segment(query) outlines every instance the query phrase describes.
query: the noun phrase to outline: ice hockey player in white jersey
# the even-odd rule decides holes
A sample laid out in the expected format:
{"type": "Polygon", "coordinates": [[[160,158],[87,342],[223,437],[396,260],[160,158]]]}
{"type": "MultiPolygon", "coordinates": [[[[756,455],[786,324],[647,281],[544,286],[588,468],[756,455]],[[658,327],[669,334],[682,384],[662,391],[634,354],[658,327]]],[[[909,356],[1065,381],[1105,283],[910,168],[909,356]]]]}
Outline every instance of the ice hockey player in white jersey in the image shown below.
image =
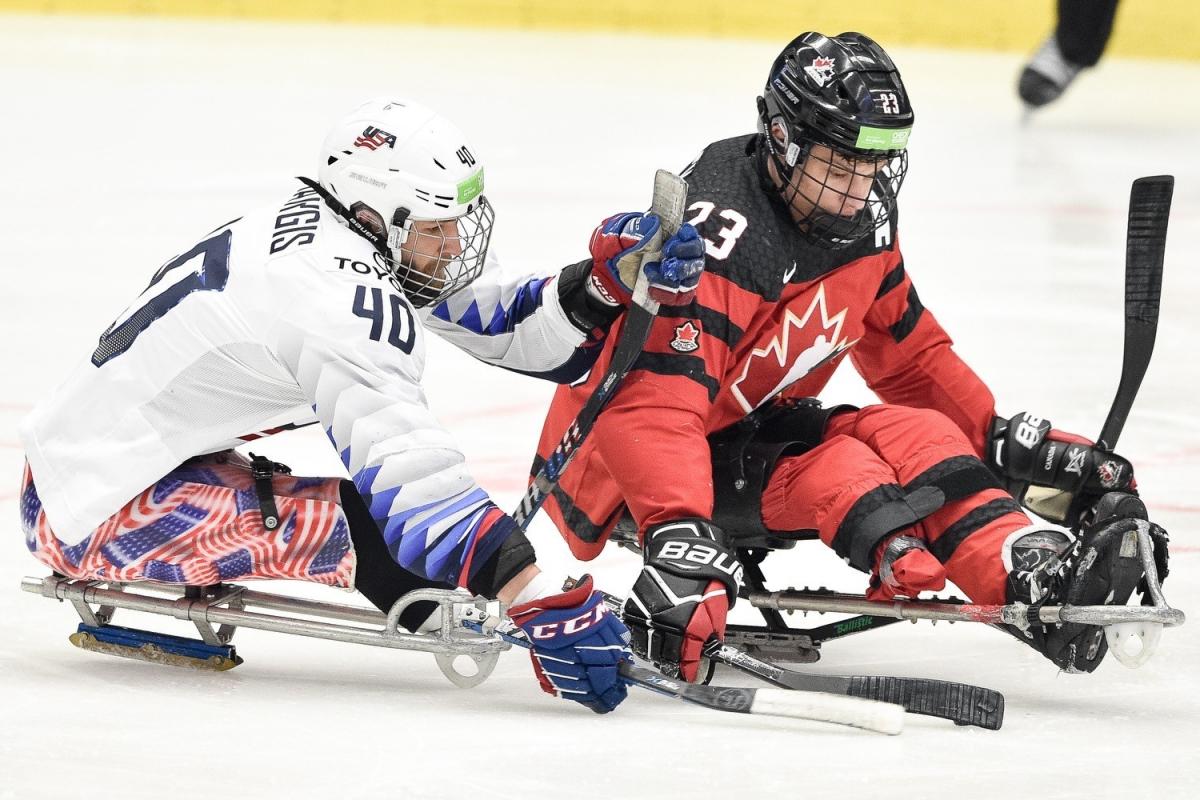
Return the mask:
{"type": "MultiPolygon", "coordinates": [[[[483,193],[484,168],[460,131],[442,116],[407,100],[380,99],[366,103],[336,125],[323,145],[317,180],[301,178],[289,196],[218,228],[162,266],[136,301],[102,334],[94,351],[20,427],[27,458],[21,508],[27,546],[40,561],[66,577],[122,581],[151,580],[202,586],[244,578],[292,578],[357,589],[383,610],[412,587],[459,586],[513,603],[510,614],[524,628],[555,619],[589,619],[570,633],[535,639],[535,655],[555,660],[552,674],[534,668],[545,690],[607,712],[625,697],[615,666],[628,655],[627,633],[587,582],[567,594],[537,568],[532,547],[516,525],[471,478],[460,449],[431,413],[421,387],[426,333],[431,330],[487,363],[562,382],[586,374],[619,307],[620,273],[592,275],[638,257],[675,256],[672,291],[694,289],[702,264],[702,245],[687,228],[664,244],[653,215],[632,215],[621,235],[593,237],[593,257],[550,277],[505,278],[488,247],[494,213],[483,193]],[[258,435],[319,421],[353,479],[294,477],[264,458],[247,459],[231,449],[258,435]]],[[[429,611],[414,607],[404,623],[414,629],[429,611]]]]}

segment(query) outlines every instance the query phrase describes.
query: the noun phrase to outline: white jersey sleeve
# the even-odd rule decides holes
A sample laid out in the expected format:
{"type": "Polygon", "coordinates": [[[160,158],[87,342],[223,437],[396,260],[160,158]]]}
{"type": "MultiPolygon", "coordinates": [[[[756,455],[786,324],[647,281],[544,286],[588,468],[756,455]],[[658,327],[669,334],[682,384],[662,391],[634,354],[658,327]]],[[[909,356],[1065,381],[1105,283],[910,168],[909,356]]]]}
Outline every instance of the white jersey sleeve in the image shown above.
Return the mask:
{"type": "Polygon", "coordinates": [[[574,382],[590,369],[602,348],[571,322],[561,305],[557,288],[557,277],[517,273],[505,270],[494,253],[489,252],[484,271],[478,279],[436,306],[420,311],[427,327],[479,360],[514,371],[562,383],[574,382]]]}

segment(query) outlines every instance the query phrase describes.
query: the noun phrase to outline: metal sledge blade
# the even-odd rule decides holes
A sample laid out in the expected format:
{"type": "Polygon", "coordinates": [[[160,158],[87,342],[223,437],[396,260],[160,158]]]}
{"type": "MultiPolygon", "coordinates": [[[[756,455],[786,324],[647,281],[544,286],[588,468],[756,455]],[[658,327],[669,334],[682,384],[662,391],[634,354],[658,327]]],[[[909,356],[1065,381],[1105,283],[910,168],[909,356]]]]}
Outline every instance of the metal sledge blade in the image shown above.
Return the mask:
{"type": "Polygon", "coordinates": [[[153,663],[210,671],[226,671],[243,663],[233,645],[209,645],[201,640],[111,625],[93,626],[81,623],[76,632],[68,637],[71,643],[84,650],[153,663]]]}
{"type": "MultiPolygon", "coordinates": [[[[1147,662],[1156,651],[1165,624],[1173,624],[1160,620],[1133,620],[1104,626],[1105,638],[1114,657],[1125,667],[1135,669],[1147,662]]],[[[1154,541],[1150,534],[1153,527],[1148,521],[1139,520],[1137,524],[1137,546],[1143,569],[1144,603],[1148,601],[1155,608],[1168,607],[1162,593],[1161,582],[1154,556],[1154,541]]],[[[1180,623],[1184,620],[1181,612],[1176,612],[1180,623]]]]}

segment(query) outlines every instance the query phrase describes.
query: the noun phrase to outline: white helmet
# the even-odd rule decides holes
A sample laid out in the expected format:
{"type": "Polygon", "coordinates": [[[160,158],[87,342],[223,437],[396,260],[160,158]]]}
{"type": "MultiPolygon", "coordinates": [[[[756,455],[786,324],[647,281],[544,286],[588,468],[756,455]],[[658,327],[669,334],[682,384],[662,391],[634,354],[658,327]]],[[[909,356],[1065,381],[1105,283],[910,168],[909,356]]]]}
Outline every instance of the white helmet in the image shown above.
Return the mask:
{"type": "Polygon", "coordinates": [[[483,194],[484,171],[460,130],[444,117],[419,104],[403,99],[379,98],[365,103],[336,124],[323,144],[318,181],[332,207],[346,219],[350,227],[372,242],[401,282],[410,301],[419,306],[435,303],[473,281],[482,271],[495,215],[483,194]]]}

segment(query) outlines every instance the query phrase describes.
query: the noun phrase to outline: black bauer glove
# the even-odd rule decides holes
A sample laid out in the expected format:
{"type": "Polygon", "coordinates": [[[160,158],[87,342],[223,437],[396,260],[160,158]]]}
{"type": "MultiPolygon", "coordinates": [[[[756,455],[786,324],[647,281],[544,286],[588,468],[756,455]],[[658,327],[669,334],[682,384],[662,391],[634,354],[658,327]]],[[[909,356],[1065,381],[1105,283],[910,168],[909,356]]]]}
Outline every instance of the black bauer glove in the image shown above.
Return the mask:
{"type": "Polygon", "coordinates": [[[666,675],[694,682],[697,678],[704,645],[712,638],[723,639],[727,612],[735,602],[742,577],[742,567],[727,545],[724,532],[705,519],[684,519],[654,526],[646,532],[643,546],[644,566],[623,609],[623,618],[631,633],[631,647],[636,654],[651,661],[666,675]]]}
{"type": "Polygon", "coordinates": [[[1088,439],[1052,429],[1049,420],[1024,412],[1006,420],[994,417],[990,435],[987,462],[1001,479],[1007,489],[1022,505],[1046,519],[1073,527],[1079,522],[1080,514],[1108,491],[1120,491],[1136,494],[1132,464],[1121,456],[1098,449],[1088,439]]]}

